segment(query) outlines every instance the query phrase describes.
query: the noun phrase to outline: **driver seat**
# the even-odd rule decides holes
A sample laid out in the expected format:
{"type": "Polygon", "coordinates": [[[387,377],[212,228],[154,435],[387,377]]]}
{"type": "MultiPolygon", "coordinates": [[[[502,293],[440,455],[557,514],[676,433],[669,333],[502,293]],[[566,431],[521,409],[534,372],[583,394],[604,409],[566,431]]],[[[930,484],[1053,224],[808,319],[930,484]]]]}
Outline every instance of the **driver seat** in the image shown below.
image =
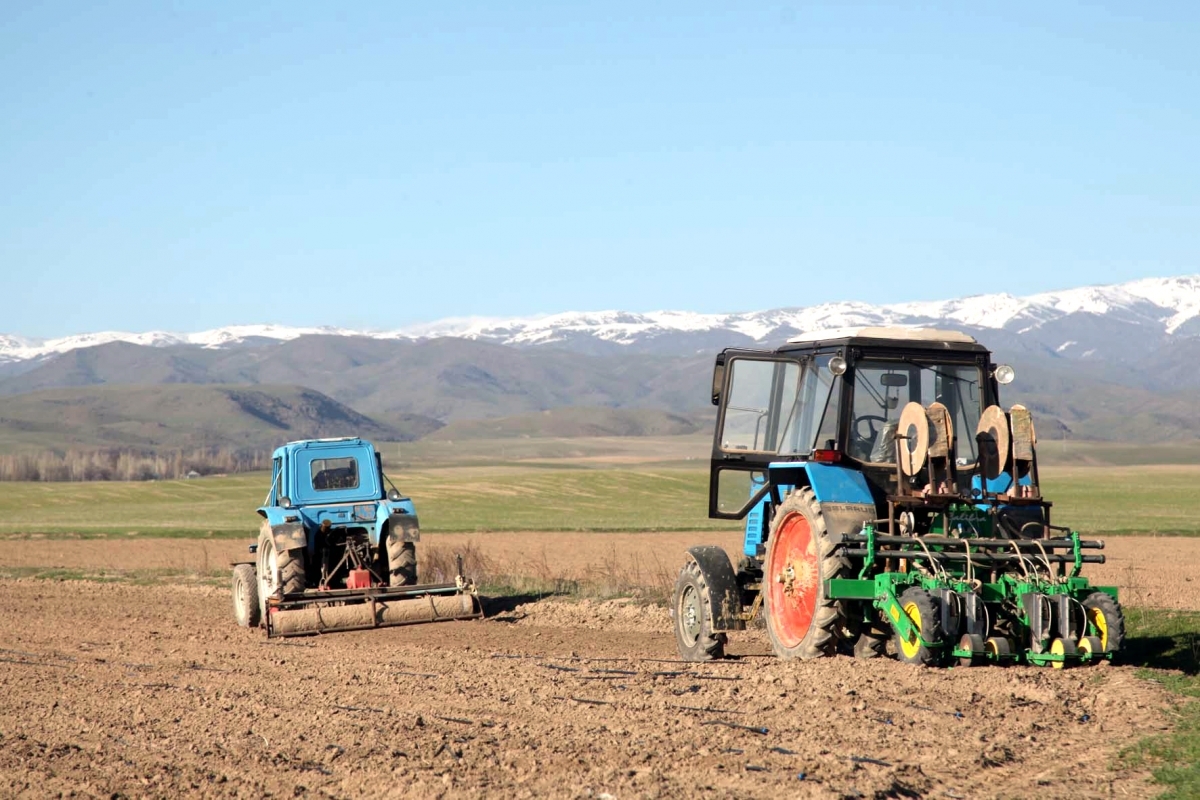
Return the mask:
{"type": "Polygon", "coordinates": [[[869,458],[869,463],[893,463],[896,457],[895,442],[899,424],[899,420],[888,421],[881,427],[871,448],[869,458]]]}

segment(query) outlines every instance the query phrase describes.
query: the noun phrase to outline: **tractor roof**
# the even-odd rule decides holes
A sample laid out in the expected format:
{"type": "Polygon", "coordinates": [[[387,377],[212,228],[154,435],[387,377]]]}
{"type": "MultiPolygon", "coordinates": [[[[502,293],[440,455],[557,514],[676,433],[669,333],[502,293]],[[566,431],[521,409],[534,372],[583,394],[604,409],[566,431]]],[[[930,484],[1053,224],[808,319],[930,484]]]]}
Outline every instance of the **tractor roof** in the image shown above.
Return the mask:
{"type": "Polygon", "coordinates": [[[285,452],[294,452],[301,449],[326,447],[349,446],[361,445],[372,446],[371,443],[358,437],[341,437],[339,438],[328,438],[292,441],[276,449],[275,455],[278,456],[285,452]]]}
{"type": "Polygon", "coordinates": [[[908,349],[929,349],[986,352],[985,348],[971,336],[961,331],[916,327],[852,327],[811,331],[789,339],[783,350],[801,349],[797,345],[806,349],[835,345],[859,345],[865,347],[885,346],[908,349]]]}

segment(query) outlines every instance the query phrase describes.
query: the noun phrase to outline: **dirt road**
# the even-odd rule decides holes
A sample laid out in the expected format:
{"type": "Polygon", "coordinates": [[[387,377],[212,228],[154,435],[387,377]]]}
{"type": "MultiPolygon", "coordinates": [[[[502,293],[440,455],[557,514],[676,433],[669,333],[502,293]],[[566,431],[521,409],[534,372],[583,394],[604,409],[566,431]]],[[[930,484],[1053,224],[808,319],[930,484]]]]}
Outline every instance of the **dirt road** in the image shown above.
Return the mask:
{"type": "Polygon", "coordinates": [[[844,658],[785,664],[767,657],[758,634],[742,634],[732,644],[733,660],[704,665],[677,663],[664,609],[608,602],[494,606],[491,619],[268,643],[260,632],[234,628],[224,589],[24,579],[0,582],[0,796],[73,796],[596,797],[1138,797],[1153,794],[1145,775],[1111,770],[1119,748],[1164,727],[1164,696],[1130,669],[1106,667],[1060,671],[1019,668],[919,670],[890,661],[863,662],[844,658]]]}

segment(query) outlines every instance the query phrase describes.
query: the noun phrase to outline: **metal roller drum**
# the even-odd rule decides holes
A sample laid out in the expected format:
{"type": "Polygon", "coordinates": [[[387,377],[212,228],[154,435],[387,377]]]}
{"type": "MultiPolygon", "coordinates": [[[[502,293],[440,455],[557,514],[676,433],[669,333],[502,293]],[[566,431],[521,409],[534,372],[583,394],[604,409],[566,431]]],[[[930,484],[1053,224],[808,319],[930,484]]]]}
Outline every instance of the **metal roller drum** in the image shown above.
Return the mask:
{"type": "Polygon", "coordinates": [[[482,615],[477,596],[468,593],[438,595],[430,594],[411,598],[371,601],[342,605],[324,605],[314,604],[302,607],[274,609],[270,612],[270,636],[295,636],[433,622],[476,618],[482,615]]]}

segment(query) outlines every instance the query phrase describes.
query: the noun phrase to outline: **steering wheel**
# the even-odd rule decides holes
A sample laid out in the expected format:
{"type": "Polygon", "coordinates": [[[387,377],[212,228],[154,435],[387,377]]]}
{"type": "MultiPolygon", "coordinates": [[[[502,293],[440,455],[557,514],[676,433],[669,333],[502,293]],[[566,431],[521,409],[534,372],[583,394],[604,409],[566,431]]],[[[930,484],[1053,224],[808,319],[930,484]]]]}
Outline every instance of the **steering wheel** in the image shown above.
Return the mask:
{"type": "Polygon", "coordinates": [[[863,415],[855,419],[853,425],[853,433],[857,440],[864,442],[873,444],[878,433],[881,427],[887,424],[886,417],[879,415],[863,415]],[[865,436],[860,430],[861,423],[867,423],[868,431],[865,436]],[[875,426],[874,422],[880,422],[880,427],[875,426]]]}

